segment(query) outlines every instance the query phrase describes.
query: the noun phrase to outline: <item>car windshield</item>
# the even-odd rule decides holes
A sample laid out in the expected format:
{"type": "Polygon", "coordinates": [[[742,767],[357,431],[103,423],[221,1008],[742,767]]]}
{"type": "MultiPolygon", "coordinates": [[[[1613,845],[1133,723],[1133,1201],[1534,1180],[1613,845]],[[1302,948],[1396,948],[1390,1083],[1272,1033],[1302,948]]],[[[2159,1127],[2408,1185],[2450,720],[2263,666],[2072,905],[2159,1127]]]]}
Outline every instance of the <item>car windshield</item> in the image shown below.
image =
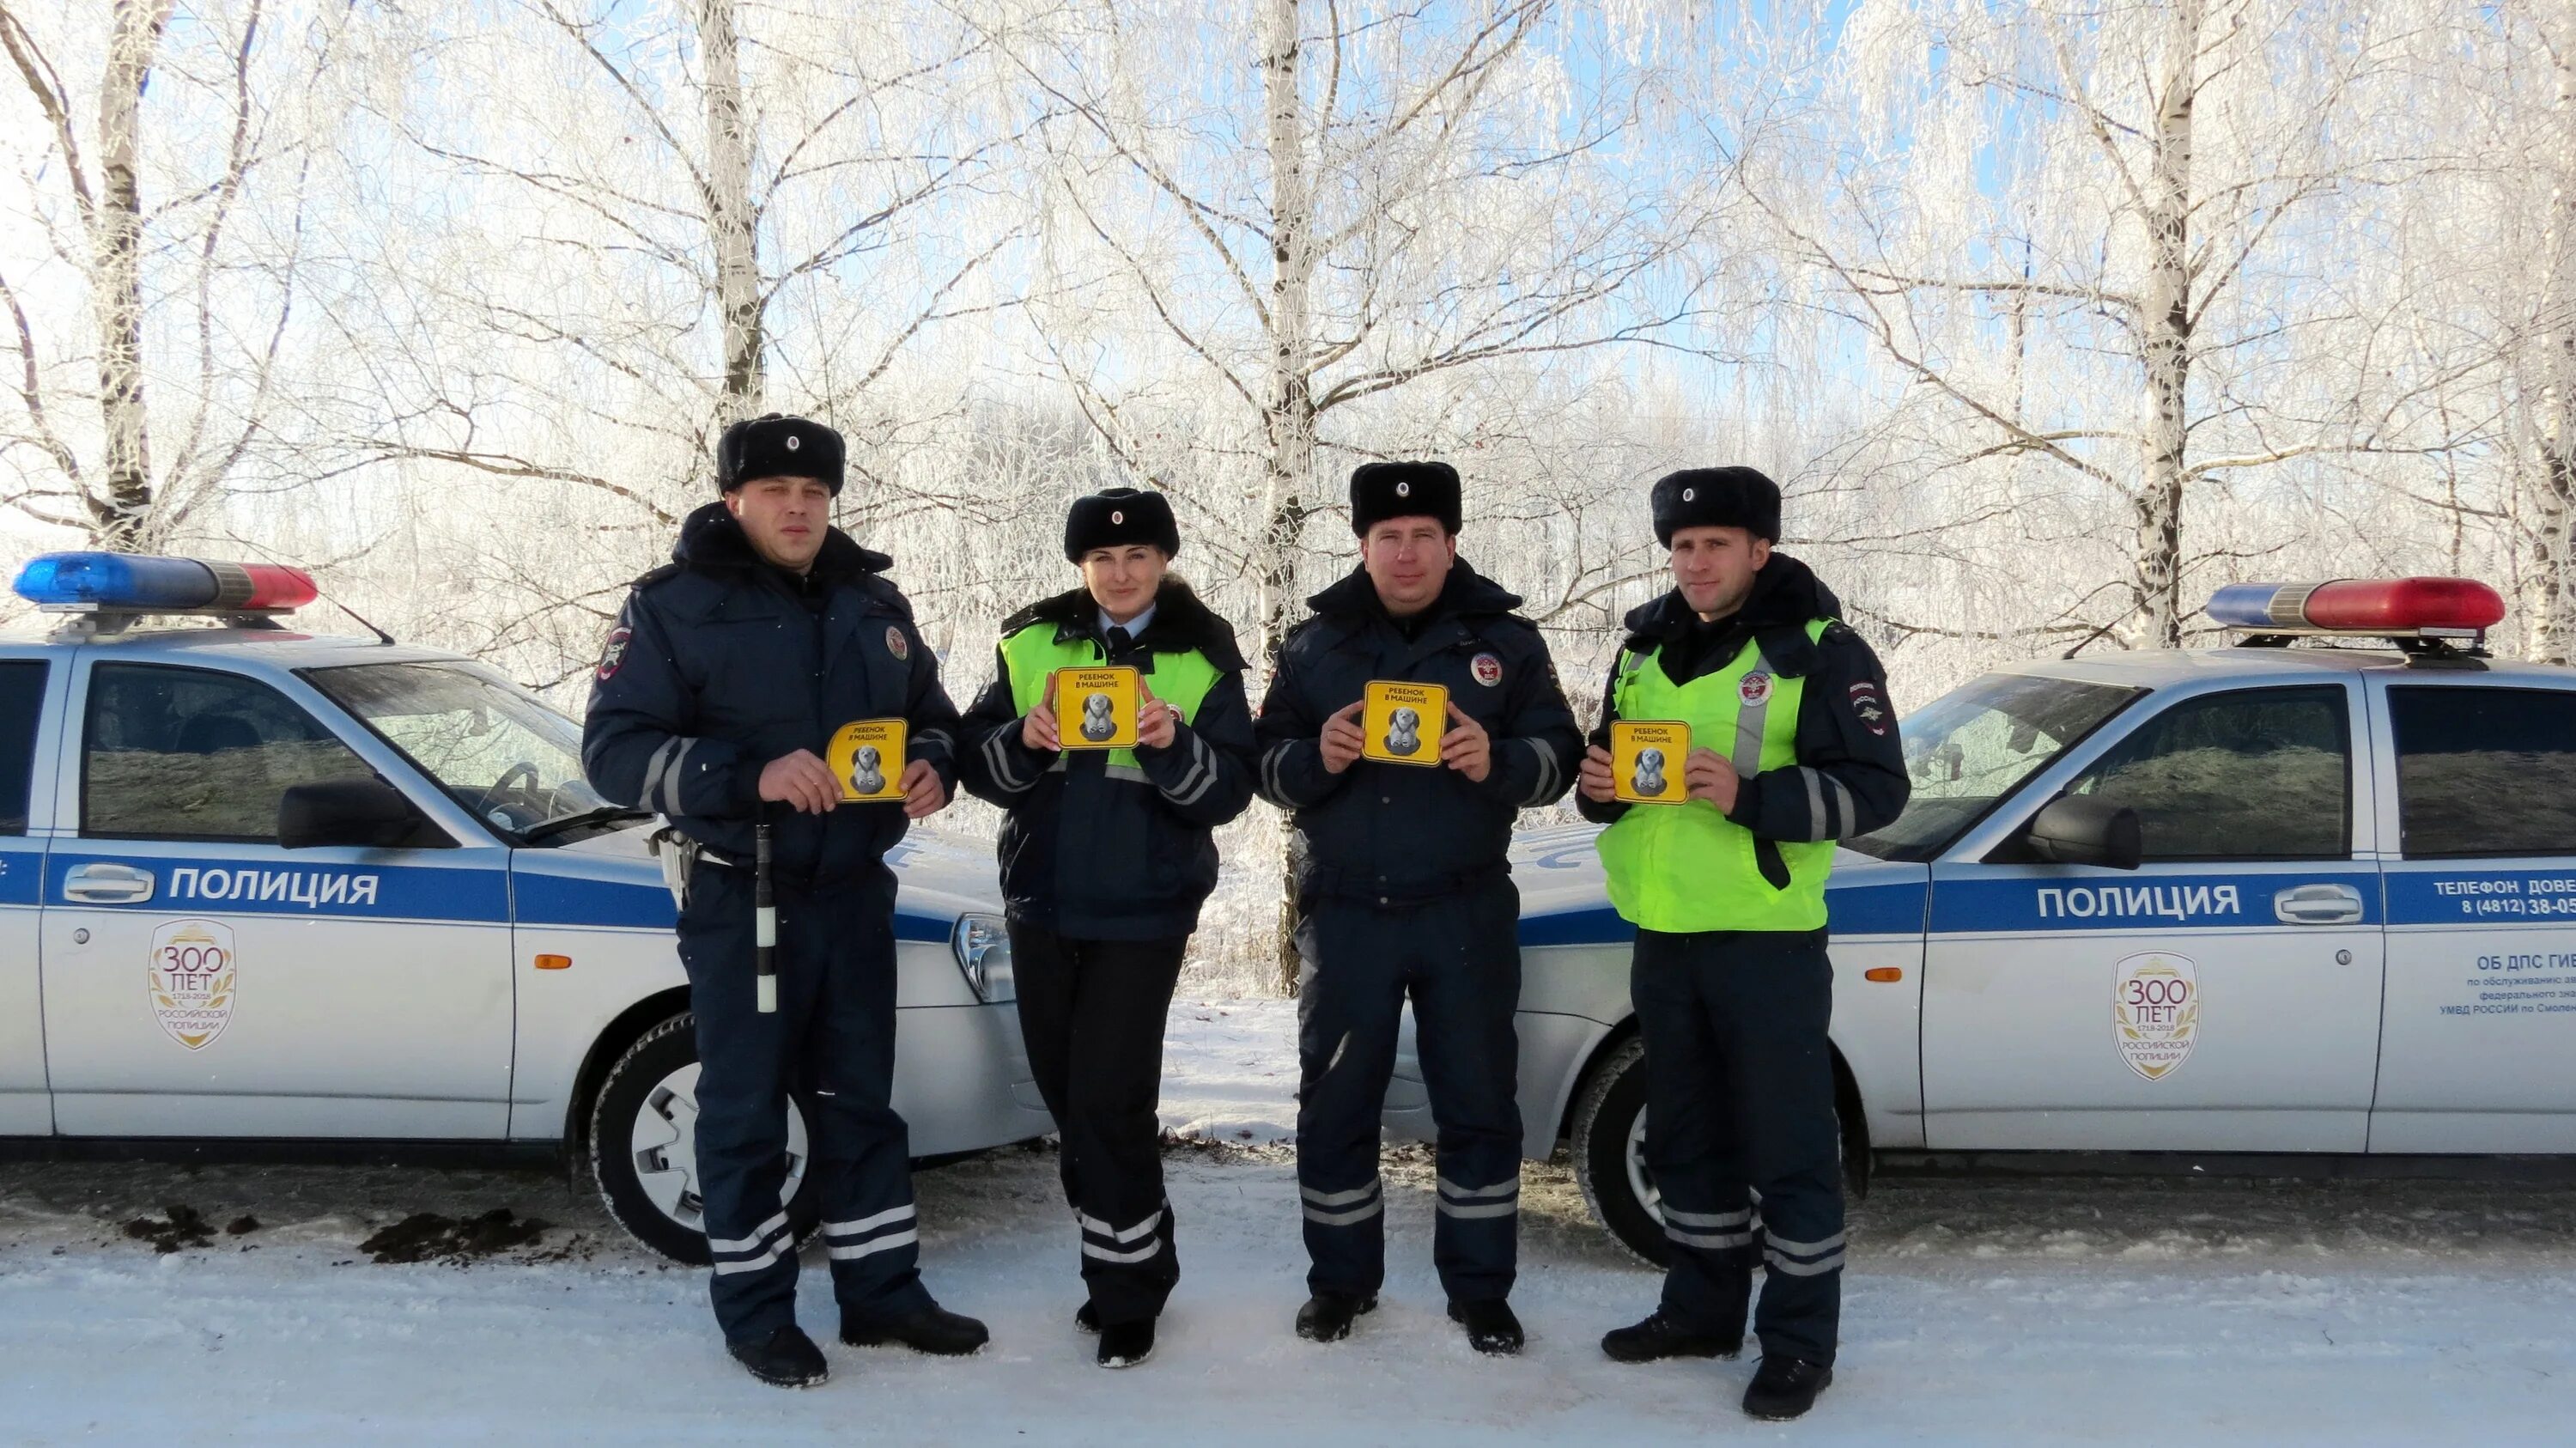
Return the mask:
{"type": "Polygon", "coordinates": [[[1850,848],[1885,860],[1931,860],[2021,784],[2146,691],[2015,673],[1980,676],[1903,720],[1902,732],[1911,785],[1910,801],[1895,822],[1847,842],[1850,848]]]}
{"type": "MultiPolygon", "coordinates": [[[[609,826],[607,802],[587,785],[580,764],[580,728],[495,671],[465,660],[356,665],[312,670],[304,675],[316,687],[397,748],[466,807],[502,829],[518,835],[593,815],[609,826]]],[[[547,837],[562,840],[566,832],[546,830],[547,837]]]]}

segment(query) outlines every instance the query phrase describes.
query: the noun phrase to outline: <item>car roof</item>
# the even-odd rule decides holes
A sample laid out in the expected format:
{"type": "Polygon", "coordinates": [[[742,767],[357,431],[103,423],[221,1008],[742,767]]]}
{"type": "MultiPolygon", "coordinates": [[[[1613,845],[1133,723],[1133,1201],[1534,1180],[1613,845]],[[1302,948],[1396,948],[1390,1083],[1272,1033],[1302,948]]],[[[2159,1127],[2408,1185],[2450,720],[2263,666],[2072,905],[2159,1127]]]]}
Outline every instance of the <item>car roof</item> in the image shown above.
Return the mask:
{"type": "MultiPolygon", "coordinates": [[[[2299,643],[2284,647],[2225,646],[2080,655],[2071,659],[2036,661],[2009,666],[2004,672],[2129,687],[2156,688],[2203,682],[2252,683],[2313,681],[2323,676],[2413,672],[2437,678],[2447,671],[2415,665],[2406,654],[2392,647],[2371,647],[2377,640],[2357,640],[2352,643],[2299,643]]],[[[2560,686],[2576,684],[2576,669],[2508,659],[2482,659],[2478,678],[2521,677],[2560,686]]]]}
{"type": "Polygon", "coordinates": [[[141,627],[86,638],[51,635],[49,617],[40,614],[34,621],[21,621],[0,639],[0,657],[38,657],[77,645],[94,648],[129,660],[204,663],[212,656],[230,655],[278,669],[299,669],[342,664],[462,660],[451,652],[416,645],[386,644],[372,636],[308,634],[284,628],[236,627],[141,627]]]}

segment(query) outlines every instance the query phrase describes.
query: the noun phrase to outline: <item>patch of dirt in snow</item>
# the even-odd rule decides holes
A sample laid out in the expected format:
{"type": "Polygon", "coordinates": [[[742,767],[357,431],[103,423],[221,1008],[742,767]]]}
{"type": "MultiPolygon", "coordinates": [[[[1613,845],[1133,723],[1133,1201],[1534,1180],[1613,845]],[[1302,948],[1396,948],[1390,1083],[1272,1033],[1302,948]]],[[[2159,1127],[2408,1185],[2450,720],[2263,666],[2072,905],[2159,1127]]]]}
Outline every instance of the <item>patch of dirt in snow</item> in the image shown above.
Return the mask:
{"type": "Polygon", "coordinates": [[[158,1254],[169,1254],[188,1248],[204,1247],[212,1242],[213,1229],[196,1209],[182,1203],[172,1203],[164,1208],[165,1218],[137,1217],[126,1222],[123,1229],[126,1237],[150,1243],[158,1254]]]}
{"type": "Polygon", "coordinates": [[[433,1262],[459,1264],[486,1259],[535,1244],[553,1224],[539,1217],[518,1218],[511,1207],[498,1207],[466,1220],[424,1211],[380,1230],[359,1244],[359,1249],[379,1264],[433,1262]]]}

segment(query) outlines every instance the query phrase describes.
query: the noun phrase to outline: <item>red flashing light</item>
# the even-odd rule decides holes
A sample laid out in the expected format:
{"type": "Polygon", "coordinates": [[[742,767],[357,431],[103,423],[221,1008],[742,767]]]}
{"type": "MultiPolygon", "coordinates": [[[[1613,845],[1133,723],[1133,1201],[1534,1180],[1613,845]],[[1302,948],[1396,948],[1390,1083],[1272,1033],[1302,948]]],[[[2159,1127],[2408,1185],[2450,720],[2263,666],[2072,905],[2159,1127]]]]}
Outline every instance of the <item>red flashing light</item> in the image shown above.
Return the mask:
{"type": "Polygon", "coordinates": [[[2502,622],[2506,605],[2496,590],[2478,581],[2454,578],[2419,577],[2395,580],[2348,580],[2322,584],[2306,601],[2303,612],[2311,626],[2339,631],[2372,632],[2388,630],[2482,630],[2502,622]]]}

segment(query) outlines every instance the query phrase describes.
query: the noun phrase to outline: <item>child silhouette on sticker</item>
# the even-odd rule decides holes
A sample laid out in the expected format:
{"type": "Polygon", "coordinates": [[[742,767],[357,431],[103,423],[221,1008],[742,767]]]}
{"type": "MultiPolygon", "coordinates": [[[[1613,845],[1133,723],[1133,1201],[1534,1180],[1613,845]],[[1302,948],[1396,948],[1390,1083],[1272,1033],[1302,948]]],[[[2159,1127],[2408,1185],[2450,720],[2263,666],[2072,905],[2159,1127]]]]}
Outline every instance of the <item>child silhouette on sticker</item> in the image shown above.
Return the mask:
{"type": "Polygon", "coordinates": [[[876,746],[862,745],[854,750],[851,778],[853,789],[860,795],[871,795],[883,792],[886,782],[881,769],[881,752],[876,746]]]}
{"type": "Polygon", "coordinates": [[[1095,692],[1084,696],[1081,732],[1085,739],[1096,742],[1107,740],[1118,732],[1113,717],[1113,702],[1108,694],[1095,692]]]}
{"type": "Polygon", "coordinates": [[[1397,707],[1391,711],[1385,743],[1389,752],[1398,755],[1414,754],[1420,746],[1420,716],[1418,711],[1409,707],[1397,707]]]}
{"type": "Polygon", "coordinates": [[[1637,755],[1632,781],[1633,791],[1642,796],[1659,796],[1665,791],[1666,781],[1664,773],[1665,757],[1662,749],[1649,747],[1640,749],[1637,755]]]}

